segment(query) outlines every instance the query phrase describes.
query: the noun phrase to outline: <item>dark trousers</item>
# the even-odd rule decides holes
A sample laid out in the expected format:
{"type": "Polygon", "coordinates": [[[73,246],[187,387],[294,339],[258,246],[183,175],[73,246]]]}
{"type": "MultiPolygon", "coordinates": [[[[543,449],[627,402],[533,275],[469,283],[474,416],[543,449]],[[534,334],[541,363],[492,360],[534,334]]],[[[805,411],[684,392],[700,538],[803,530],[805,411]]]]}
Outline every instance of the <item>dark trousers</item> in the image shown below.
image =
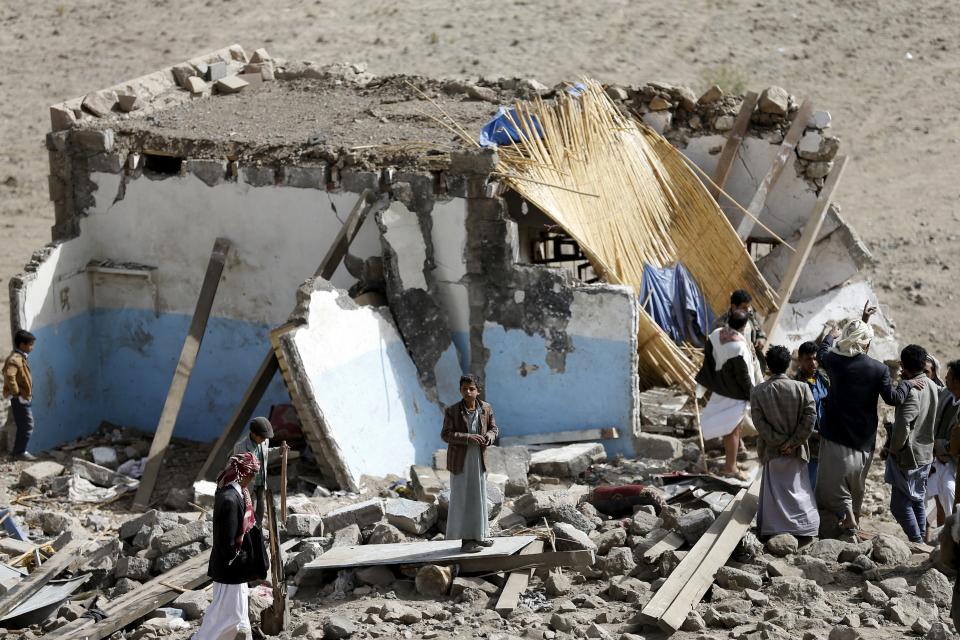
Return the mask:
{"type": "Polygon", "coordinates": [[[923,542],[926,520],[926,515],[923,500],[913,500],[906,494],[895,487],[891,487],[891,498],[890,507],[893,515],[911,542],[923,542]]]}
{"type": "Polygon", "coordinates": [[[14,420],[16,427],[16,435],[14,447],[12,453],[14,456],[21,455],[26,452],[28,443],[33,431],[34,425],[31,403],[22,403],[17,396],[10,399],[14,420]]]}
{"type": "Polygon", "coordinates": [[[811,490],[815,490],[816,486],[816,482],[817,472],[819,466],[819,462],[818,458],[812,458],[808,464],[808,470],[811,486],[811,490]]]}
{"type": "Polygon", "coordinates": [[[251,496],[254,506],[256,521],[256,525],[262,528],[262,522],[265,512],[265,491],[262,487],[253,491],[251,496]]]}

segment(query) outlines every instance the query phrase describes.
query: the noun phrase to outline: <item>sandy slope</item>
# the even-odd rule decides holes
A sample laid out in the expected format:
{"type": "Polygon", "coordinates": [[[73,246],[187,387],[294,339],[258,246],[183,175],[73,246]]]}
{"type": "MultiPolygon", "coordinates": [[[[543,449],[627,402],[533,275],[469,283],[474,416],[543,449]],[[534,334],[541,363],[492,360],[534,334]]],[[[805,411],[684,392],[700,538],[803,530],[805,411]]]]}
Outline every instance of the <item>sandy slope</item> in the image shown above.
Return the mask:
{"type": "MultiPolygon", "coordinates": [[[[599,1],[586,3],[534,0],[460,2],[455,12],[442,0],[406,3],[371,0],[260,3],[219,1],[155,0],[149,3],[97,0],[79,3],[27,2],[0,2],[0,55],[6,62],[0,72],[0,237],[0,316],[7,318],[6,283],[35,249],[48,240],[53,210],[46,197],[47,159],[43,144],[49,104],[121,81],[229,43],[239,42],[250,50],[264,44],[276,55],[320,61],[367,61],[374,73],[409,72],[434,75],[534,77],[546,83],[589,75],[604,81],[635,83],[656,79],[703,88],[710,79],[757,90],[775,82],[833,112],[835,129],[856,161],[848,171],[838,197],[844,211],[876,254],[875,281],[889,287],[884,295],[906,340],[919,341],[947,359],[960,353],[960,315],[949,285],[960,268],[955,247],[960,230],[957,200],[960,184],[955,158],[960,150],[960,124],[955,115],[960,97],[960,62],[955,35],[960,31],[960,8],[955,2],[924,0],[770,2],[754,0],[599,1]]],[[[8,333],[0,331],[0,347],[8,347],[8,333]]]]}

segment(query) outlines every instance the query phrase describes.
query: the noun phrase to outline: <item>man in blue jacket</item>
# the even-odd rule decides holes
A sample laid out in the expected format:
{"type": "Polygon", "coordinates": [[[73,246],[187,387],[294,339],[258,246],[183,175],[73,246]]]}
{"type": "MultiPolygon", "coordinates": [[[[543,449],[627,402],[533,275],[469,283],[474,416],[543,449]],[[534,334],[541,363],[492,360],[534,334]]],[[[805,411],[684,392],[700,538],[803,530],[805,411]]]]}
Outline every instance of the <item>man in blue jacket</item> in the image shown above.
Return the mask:
{"type": "Polygon", "coordinates": [[[841,531],[857,534],[867,476],[873,456],[878,425],[878,398],[893,407],[902,404],[912,388],[923,388],[922,380],[904,381],[894,388],[888,366],[867,355],[874,335],[868,322],[878,309],[867,302],[861,319],[849,322],[841,333],[835,328],[821,343],[817,359],[831,381],[830,398],[820,430],[821,443],[815,494],[821,521],[820,537],[835,537],[838,525],[841,531]]]}

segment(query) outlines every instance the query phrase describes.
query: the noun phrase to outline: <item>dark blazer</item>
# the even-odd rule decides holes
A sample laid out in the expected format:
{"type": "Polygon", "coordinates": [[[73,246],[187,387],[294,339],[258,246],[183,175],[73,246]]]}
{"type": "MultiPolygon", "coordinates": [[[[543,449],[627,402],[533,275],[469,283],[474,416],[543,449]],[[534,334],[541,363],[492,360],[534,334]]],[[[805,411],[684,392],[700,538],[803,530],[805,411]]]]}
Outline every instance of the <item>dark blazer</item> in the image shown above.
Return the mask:
{"type": "MultiPolygon", "coordinates": [[[[441,435],[442,440],[448,444],[447,459],[447,469],[454,474],[462,472],[468,447],[468,434],[467,415],[463,400],[446,408],[441,435]]],[[[492,433],[488,439],[491,443],[495,441],[499,434],[491,404],[477,400],[480,406],[479,435],[486,436],[492,433]]],[[[482,446],[482,461],[484,472],[487,468],[486,453],[486,446],[482,446]]]]}
{"type": "Polygon", "coordinates": [[[213,515],[213,543],[208,568],[208,575],[213,581],[224,584],[240,584],[250,580],[249,573],[250,555],[251,545],[243,544],[238,557],[235,545],[235,540],[242,528],[245,509],[244,500],[233,487],[228,485],[216,491],[213,515]]]}
{"type": "Polygon", "coordinates": [[[820,430],[821,437],[856,450],[868,452],[873,450],[878,423],[878,399],[882,399],[887,405],[897,406],[903,403],[913,386],[903,380],[898,387],[894,388],[889,369],[885,364],[865,354],[848,357],[832,352],[833,338],[828,335],[821,345],[817,356],[821,366],[827,373],[831,381],[830,398],[820,430]]]}
{"type": "MultiPolygon", "coordinates": [[[[704,348],[704,359],[702,367],[695,378],[696,382],[712,392],[732,399],[748,401],[754,385],[750,375],[748,366],[741,355],[727,360],[719,371],[716,370],[712,342],[708,339],[704,348]]],[[[752,345],[748,348],[752,349],[752,345]]]]}

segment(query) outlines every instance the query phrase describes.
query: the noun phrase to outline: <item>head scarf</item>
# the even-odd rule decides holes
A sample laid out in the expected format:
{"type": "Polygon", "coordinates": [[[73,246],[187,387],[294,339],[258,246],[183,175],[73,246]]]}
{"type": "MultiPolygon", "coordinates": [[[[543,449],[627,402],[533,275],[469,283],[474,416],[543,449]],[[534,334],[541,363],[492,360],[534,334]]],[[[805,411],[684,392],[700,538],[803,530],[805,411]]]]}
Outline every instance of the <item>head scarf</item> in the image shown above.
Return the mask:
{"type": "Polygon", "coordinates": [[[873,328],[868,324],[860,320],[853,320],[844,327],[841,337],[832,348],[832,352],[847,357],[852,357],[866,352],[874,336],[873,328]]]}
{"type": "MultiPolygon", "coordinates": [[[[222,488],[234,482],[238,482],[243,478],[250,476],[259,471],[260,465],[258,460],[249,452],[233,455],[229,460],[226,467],[217,477],[217,488],[222,488]]],[[[241,530],[235,542],[235,548],[239,553],[244,536],[251,530],[255,523],[255,514],[251,497],[246,487],[241,487],[243,497],[245,505],[245,511],[241,530]]]]}

